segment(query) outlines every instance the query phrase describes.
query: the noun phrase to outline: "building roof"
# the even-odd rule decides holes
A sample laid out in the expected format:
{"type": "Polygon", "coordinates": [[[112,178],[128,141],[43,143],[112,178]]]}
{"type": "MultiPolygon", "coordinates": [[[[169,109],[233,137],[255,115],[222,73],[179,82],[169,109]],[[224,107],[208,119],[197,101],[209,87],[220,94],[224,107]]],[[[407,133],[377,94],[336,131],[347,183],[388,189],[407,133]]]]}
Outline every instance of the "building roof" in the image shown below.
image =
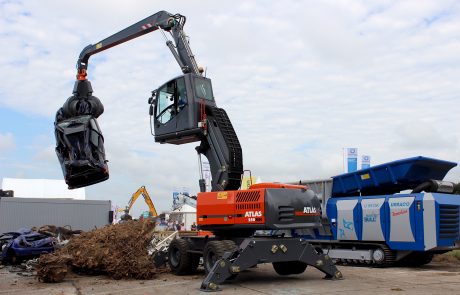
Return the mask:
{"type": "Polygon", "coordinates": [[[10,178],[3,178],[2,185],[3,190],[14,190],[14,197],[23,198],[68,198],[81,200],[85,200],[85,189],[83,188],[69,190],[64,180],[46,179],[32,179],[10,178]]]}

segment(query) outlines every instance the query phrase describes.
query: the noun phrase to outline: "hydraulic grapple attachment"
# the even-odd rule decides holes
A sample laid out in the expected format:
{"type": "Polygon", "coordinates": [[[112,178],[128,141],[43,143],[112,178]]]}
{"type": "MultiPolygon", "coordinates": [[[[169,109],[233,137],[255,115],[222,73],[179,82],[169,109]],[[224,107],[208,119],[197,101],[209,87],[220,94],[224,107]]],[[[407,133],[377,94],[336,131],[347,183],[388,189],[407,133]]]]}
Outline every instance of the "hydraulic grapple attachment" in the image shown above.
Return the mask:
{"type": "Polygon", "coordinates": [[[104,141],[102,133],[96,120],[103,112],[103,107],[98,98],[92,95],[92,90],[90,82],[86,80],[81,81],[76,81],[73,94],[57,112],[55,123],[56,151],[63,173],[65,181],[70,189],[82,187],[103,181],[109,178],[107,162],[105,158],[104,141]]]}

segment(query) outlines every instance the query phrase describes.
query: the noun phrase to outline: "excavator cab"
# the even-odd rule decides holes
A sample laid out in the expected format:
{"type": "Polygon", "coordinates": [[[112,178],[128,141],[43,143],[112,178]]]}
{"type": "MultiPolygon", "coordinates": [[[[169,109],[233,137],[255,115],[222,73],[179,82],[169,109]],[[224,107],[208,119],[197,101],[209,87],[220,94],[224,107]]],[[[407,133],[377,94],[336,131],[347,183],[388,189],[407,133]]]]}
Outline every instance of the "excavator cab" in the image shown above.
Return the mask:
{"type": "Polygon", "coordinates": [[[169,81],[161,86],[156,90],[152,92],[152,97],[149,99],[151,122],[156,142],[174,144],[178,145],[197,141],[201,140],[204,130],[206,115],[205,106],[215,106],[214,98],[212,90],[211,80],[195,74],[190,73],[178,77],[169,81]]]}
{"type": "MultiPolygon", "coordinates": [[[[200,145],[195,148],[199,155],[203,155],[208,159],[213,176],[212,183],[212,190],[239,189],[241,182],[241,175],[243,170],[241,146],[228,116],[224,110],[217,107],[215,102],[210,79],[194,73],[188,73],[169,81],[152,92],[152,96],[149,100],[150,105],[151,127],[154,131],[155,142],[174,144],[178,145],[200,141],[200,145]]],[[[203,184],[204,180],[200,180],[200,190],[205,191],[203,184]]]]}

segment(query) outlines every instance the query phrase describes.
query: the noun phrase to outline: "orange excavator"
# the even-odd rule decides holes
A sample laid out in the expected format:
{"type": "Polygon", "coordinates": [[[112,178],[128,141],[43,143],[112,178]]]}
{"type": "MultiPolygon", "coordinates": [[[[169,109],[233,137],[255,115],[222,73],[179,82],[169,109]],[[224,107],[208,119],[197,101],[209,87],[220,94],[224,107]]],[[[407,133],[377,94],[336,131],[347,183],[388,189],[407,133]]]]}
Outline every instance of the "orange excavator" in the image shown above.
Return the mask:
{"type": "Polygon", "coordinates": [[[162,33],[183,74],[165,83],[153,91],[148,101],[151,127],[155,142],[176,145],[199,142],[195,149],[198,155],[200,172],[199,186],[201,191],[197,197],[197,224],[201,230],[213,232],[205,236],[181,236],[170,242],[166,255],[171,271],[178,275],[195,273],[202,256],[206,276],[201,285],[202,291],[217,291],[220,283],[259,263],[272,263],[275,271],[281,275],[291,275],[303,273],[309,264],[325,274],[327,278],[341,278],[342,275],[328,255],[317,250],[310,244],[295,236],[263,236],[256,234],[257,230],[318,230],[322,228],[320,199],[307,186],[270,183],[253,185],[248,189],[240,190],[243,171],[243,155],[241,146],[232,124],[225,110],[217,106],[210,79],[203,75],[203,70],[198,66],[183,29],[186,19],[183,15],[160,11],[98,42],[83,49],[77,62],[77,78],[72,95],[57,112],[55,124],[56,152],[62,168],[65,180],[70,189],[94,184],[108,179],[109,175],[102,133],[96,120],[105,111],[101,101],[93,95],[93,90],[87,76],[88,65],[90,56],[157,30],[162,33]],[[212,178],[210,192],[206,192],[201,159],[202,154],[208,159],[212,178]],[[169,34],[174,41],[168,39],[169,34]]]}

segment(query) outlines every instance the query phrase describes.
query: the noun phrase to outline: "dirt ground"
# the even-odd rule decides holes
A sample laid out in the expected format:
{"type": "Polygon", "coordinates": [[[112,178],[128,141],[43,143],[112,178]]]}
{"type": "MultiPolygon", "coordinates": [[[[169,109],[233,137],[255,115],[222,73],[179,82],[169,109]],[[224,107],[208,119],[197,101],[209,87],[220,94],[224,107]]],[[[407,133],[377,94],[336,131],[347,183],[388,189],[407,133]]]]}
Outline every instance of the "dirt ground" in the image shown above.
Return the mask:
{"type": "MultiPolygon", "coordinates": [[[[222,291],[217,294],[297,294],[354,294],[371,294],[375,295],[384,294],[460,294],[460,263],[444,263],[434,262],[423,267],[417,268],[378,268],[338,266],[344,276],[343,280],[335,281],[323,280],[320,272],[313,268],[309,267],[306,272],[300,275],[282,277],[276,274],[270,264],[263,265],[242,273],[232,282],[221,285],[222,291]]],[[[47,284],[39,282],[33,277],[22,276],[2,268],[0,272],[0,294],[41,294],[45,295],[62,294],[183,294],[205,294],[198,290],[204,275],[202,271],[198,275],[178,277],[168,273],[158,274],[154,280],[113,280],[106,276],[81,276],[72,274],[67,276],[63,282],[54,284],[47,284]]]]}

